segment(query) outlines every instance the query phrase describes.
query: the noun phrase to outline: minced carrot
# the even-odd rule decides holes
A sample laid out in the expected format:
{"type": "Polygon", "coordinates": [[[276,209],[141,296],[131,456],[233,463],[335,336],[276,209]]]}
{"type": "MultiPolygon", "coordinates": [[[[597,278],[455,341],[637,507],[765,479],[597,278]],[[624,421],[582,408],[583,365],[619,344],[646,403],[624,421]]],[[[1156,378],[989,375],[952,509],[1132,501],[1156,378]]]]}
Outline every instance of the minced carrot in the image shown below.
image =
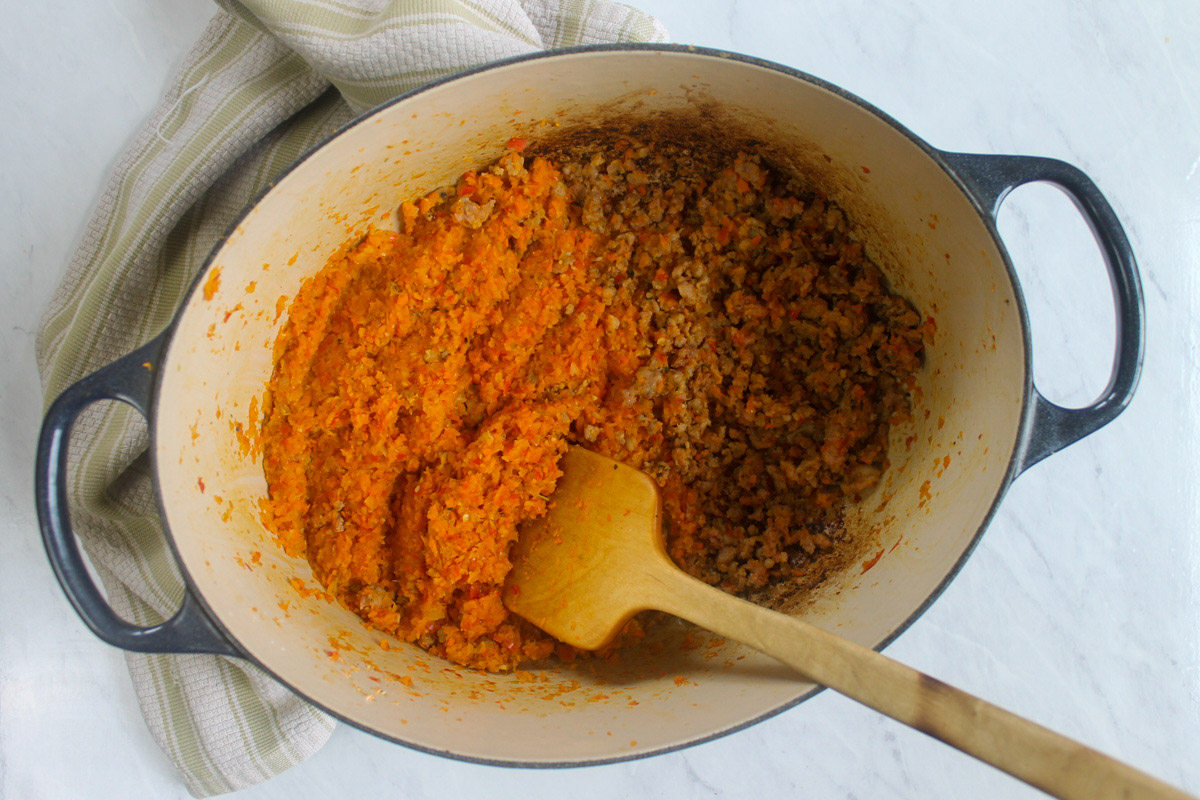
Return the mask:
{"type": "Polygon", "coordinates": [[[204,300],[209,301],[214,297],[220,286],[220,281],[221,267],[215,267],[204,283],[202,288],[204,300]]]}

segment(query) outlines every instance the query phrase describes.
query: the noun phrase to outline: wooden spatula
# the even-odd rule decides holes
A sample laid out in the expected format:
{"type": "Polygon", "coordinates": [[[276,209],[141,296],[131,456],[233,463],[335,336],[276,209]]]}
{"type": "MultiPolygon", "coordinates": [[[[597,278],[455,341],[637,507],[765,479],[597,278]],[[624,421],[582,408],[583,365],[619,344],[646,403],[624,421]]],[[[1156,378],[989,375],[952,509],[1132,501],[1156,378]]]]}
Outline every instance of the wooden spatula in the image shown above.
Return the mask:
{"type": "Polygon", "coordinates": [[[1186,794],[1109,757],[865,648],[794,618],[730,596],[681,572],[667,556],[660,529],[661,502],[656,484],[643,472],[574,446],[562,459],[563,475],[556,488],[547,517],[522,527],[504,597],[507,607],[560,640],[583,649],[596,649],[610,642],[629,618],[648,608],[665,611],[765,653],[796,669],[802,675],[940,740],[1057,797],[1096,800],[1104,798],[1188,798],[1186,794]]]}

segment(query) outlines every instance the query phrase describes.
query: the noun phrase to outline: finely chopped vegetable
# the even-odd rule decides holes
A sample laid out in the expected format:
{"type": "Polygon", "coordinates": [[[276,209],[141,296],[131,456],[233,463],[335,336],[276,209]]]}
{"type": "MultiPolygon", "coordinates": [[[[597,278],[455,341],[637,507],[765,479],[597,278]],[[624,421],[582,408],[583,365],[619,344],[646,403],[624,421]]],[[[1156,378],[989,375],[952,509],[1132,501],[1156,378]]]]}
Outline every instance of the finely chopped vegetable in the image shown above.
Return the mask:
{"type": "Polygon", "coordinates": [[[680,146],[624,141],[613,151],[560,159],[524,156],[516,139],[498,163],[400,207],[400,231],[374,229],[339,253],[298,291],[277,341],[261,432],[269,492],[263,519],[289,553],[306,556],[327,591],[370,624],[463,665],[498,671],[553,653],[557,643],[504,608],[500,592],[510,565],[507,554],[522,521],[543,514],[558,477],[557,460],[572,441],[645,470],[662,486],[669,553],[685,571],[733,593],[749,594],[774,580],[801,577],[826,553],[850,545],[838,523],[843,504],[875,484],[886,466],[887,428],[909,414],[912,378],[922,359],[921,317],[909,303],[889,291],[880,272],[864,255],[840,209],[743,153],[718,165],[702,164],[680,146]]]}

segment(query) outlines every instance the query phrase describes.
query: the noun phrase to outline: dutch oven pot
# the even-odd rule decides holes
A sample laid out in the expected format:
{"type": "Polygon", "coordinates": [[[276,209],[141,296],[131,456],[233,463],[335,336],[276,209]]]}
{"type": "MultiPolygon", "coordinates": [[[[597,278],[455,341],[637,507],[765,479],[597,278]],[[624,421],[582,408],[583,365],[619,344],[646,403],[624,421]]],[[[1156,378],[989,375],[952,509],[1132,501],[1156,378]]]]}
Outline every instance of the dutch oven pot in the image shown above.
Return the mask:
{"type": "Polygon", "coordinates": [[[428,192],[499,156],[510,137],[544,138],[557,130],[671,113],[721,137],[734,130],[753,137],[769,160],[805,175],[847,212],[867,250],[899,291],[936,322],[918,384],[913,421],[892,430],[891,465],[880,485],[849,512],[847,524],[863,537],[869,571],[861,560],[785,610],[872,648],[882,648],[916,619],[963,565],[1011,482],[1030,465],[1113,420],[1131,399],[1141,367],[1143,322],[1139,279],[1127,240],[1109,204],[1084,173],[1055,159],[939,152],[864,101],[810,76],[772,63],[723,52],[676,46],[599,46],[517,58],[439,81],[370,112],[300,160],[259,198],[211,255],[171,325],[150,343],[64,391],[47,413],[37,453],[37,502],[45,544],[64,591],[87,625],[106,642],[135,651],[213,653],[248,659],[318,706],[359,728],[421,750],[473,761],[515,765],[579,765],[643,756],[713,738],[787,709],[817,691],[765,656],[716,640],[694,647],[683,625],[666,625],[618,660],[534,667],[514,675],[484,674],[456,667],[411,646],[367,630],[351,612],[291,583],[319,589],[305,560],[286,557],[260,523],[257,503],[267,491],[259,459],[241,448],[233,424],[249,425],[252,400],[261,396],[272,369],[272,344],[281,322],[275,303],[291,296],[356,231],[394,220],[399,201],[428,192]],[[78,412],[100,398],[126,401],[147,417],[160,510],[188,590],[179,614],[157,627],[137,628],[115,616],[91,581],[70,528],[64,481],[69,430],[78,412]],[[1113,375],[1100,400],[1070,411],[1048,402],[1033,386],[1029,325],[1020,288],[994,223],[998,207],[1010,189],[1036,180],[1057,185],[1070,195],[1095,233],[1112,281],[1118,324],[1113,375]]]}

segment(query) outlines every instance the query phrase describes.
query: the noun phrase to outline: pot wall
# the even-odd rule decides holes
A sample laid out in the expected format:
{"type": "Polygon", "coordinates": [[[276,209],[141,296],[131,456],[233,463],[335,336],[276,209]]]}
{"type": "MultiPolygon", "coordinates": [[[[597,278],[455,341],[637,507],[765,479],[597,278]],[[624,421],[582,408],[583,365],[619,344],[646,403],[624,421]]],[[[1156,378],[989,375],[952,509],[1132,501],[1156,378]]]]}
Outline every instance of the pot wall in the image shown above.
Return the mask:
{"type": "Polygon", "coordinates": [[[320,597],[306,561],[285,557],[259,522],[258,504],[266,489],[258,456],[244,445],[236,426],[249,426],[272,370],[271,348],[287,301],[332,252],[368,225],[393,225],[399,201],[427,192],[497,158],[512,135],[537,139],[575,125],[668,111],[693,116],[717,135],[753,135],[773,160],[810,176],[858,223],[862,240],[898,290],[935,321],[912,423],[892,430],[892,469],[850,516],[864,540],[863,556],[811,597],[789,603],[789,612],[871,647],[894,636],[937,592],[970,548],[1003,490],[1020,430],[1027,379],[1021,311],[1005,262],[981,215],[929,152],[895,127],[833,90],[751,62],[683,51],[599,50],[530,59],[488,69],[419,92],[364,119],[283,177],[216,252],[177,323],[162,368],[153,427],[154,453],[163,508],[184,570],[210,612],[253,659],[307,697],[355,724],[406,744],[469,759],[530,763],[590,762],[643,754],[717,735],[785,707],[814,690],[772,661],[735,645],[688,640],[683,625],[664,625],[653,642],[611,664],[554,665],[506,676],[475,674],[365,628],[354,614],[320,597]]]}

